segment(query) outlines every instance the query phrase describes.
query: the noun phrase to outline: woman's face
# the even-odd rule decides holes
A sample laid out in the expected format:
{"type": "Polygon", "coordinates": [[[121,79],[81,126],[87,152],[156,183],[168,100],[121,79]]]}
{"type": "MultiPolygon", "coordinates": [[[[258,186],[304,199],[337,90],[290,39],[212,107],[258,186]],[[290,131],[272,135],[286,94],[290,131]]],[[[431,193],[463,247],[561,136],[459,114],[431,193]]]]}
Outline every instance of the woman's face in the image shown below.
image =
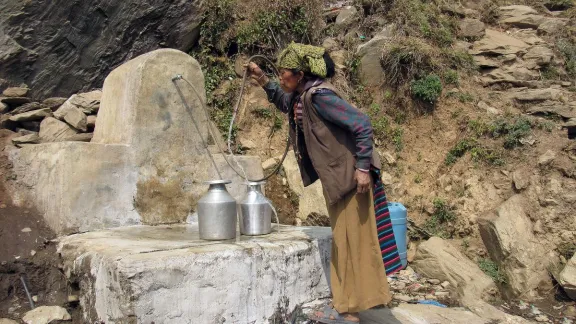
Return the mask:
{"type": "Polygon", "coordinates": [[[302,72],[296,73],[296,74],[291,71],[292,70],[284,69],[280,69],[280,76],[279,78],[282,89],[283,90],[288,93],[292,93],[292,92],[296,91],[300,83],[299,81],[303,79],[304,73],[302,72]]]}

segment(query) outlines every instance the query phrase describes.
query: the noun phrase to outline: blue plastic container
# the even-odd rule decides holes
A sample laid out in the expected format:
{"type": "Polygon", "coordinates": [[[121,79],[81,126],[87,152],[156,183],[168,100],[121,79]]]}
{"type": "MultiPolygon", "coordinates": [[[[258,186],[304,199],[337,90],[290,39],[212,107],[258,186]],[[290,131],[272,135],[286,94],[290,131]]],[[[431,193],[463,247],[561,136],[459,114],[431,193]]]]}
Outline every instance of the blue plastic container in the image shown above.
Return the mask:
{"type": "Polygon", "coordinates": [[[400,203],[393,202],[389,202],[388,206],[391,218],[394,236],[396,241],[398,250],[401,259],[402,269],[406,268],[407,264],[407,209],[400,203]]]}

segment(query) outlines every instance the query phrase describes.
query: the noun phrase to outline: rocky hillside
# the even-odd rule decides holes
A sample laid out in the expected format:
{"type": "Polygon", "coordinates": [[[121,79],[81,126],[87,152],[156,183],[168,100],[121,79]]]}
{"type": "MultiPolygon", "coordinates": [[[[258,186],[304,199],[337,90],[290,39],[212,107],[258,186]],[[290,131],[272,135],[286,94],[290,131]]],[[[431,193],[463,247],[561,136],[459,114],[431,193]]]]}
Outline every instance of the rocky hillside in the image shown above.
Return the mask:
{"type": "Polygon", "coordinates": [[[117,2],[101,1],[29,1],[7,0],[0,3],[0,83],[17,86],[23,83],[30,87],[32,97],[42,99],[52,96],[69,96],[77,91],[101,87],[104,79],[113,68],[130,59],[160,47],[166,47],[189,51],[198,39],[201,16],[200,1],[148,1],[134,0],[117,2]]]}

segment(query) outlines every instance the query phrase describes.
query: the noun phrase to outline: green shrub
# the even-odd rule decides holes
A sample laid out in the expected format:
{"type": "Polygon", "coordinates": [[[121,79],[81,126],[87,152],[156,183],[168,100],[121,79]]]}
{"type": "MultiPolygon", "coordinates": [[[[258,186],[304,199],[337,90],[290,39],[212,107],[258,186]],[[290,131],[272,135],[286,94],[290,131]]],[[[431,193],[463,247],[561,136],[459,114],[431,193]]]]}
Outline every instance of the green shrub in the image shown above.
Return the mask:
{"type": "Polygon", "coordinates": [[[446,239],[452,236],[447,230],[447,224],[456,220],[456,215],[453,209],[449,206],[445,200],[438,198],[433,199],[434,210],[433,212],[424,225],[424,229],[432,234],[446,239]]]}
{"type": "Polygon", "coordinates": [[[406,38],[401,38],[386,45],[383,51],[381,64],[385,73],[387,83],[393,86],[398,87],[409,81],[440,69],[439,63],[433,55],[435,49],[416,38],[408,37],[406,38]]]}
{"type": "Polygon", "coordinates": [[[439,77],[435,74],[431,74],[424,77],[424,78],[412,81],[411,85],[411,89],[412,95],[415,98],[431,104],[435,104],[438,100],[442,92],[442,83],[439,77]]]}
{"type": "Polygon", "coordinates": [[[478,264],[480,268],[483,272],[494,280],[494,282],[501,284],[506,284],[507,282],[507,278],[505,274],[499,269],[498,265],[491,260],[486,258],[482,258],[478,260],[478,264]]]}
{"type": "Polygon", "coordinates": [[[560,79],[560,75],[556,67],[549,65],[541,69],[540,72],[542,79],[547,80],[556,80],[560,79]]]}
{"type": "Polygon", "coordinates": [[[453,221],[456,219],[456,215],[453,211],[447,204],[445,200],[439,198],[435,198],[433,202],[434,208],[434,212],[432,216],[433,217],[437,219],[440,223],[444,223],[448,222],[453,221]]]}
{"type": "Polygon", "coordinates": [[[453,70],[449,70],[444,73],[444,79],[446,84],[455,85],[459,85],[459,76],[457,71],[453,70]]]}
{"type": "Polygon", "coordinates": [[[504,148],[511,149],[521,145],[520,140],[530,135],[533,126],[530,120],[523,116],[511,120],[503,119],[499,119],[492,124],[491,128],[491,132],[493,137],[499,137],[504,136],[504,148]]]}
{"type": "Polygon", "coordinates": [[[576,43],[567,39],[560,39],[557,44],[558,48],[564,57],[565,65],[566,70],[568,74],[572,79],[576,78],[576,43]]]}
{"type": "Polygon", "coordinates": [[[456,146],[449,151],[445,160],[445,164],[447,165],[451,165],[455,163],[459,158],[464,156],[468,151],[477,146],[477,142],[475,140],[466,138],[457,143],[456,146]]]}

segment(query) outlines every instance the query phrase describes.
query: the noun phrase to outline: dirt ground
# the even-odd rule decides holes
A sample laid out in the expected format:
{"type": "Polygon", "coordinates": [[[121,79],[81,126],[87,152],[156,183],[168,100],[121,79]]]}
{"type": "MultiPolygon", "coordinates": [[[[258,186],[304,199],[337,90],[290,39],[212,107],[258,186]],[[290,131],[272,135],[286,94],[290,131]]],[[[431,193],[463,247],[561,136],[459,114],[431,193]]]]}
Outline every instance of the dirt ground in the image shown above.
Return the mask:
{"type": "Polygon", "coordinates": [[[56,305],[66,307],[73,318],[73,323],[82,323],[76,302],[68,303],[68,296],[75,295],[68,286],[66,277],[59,268],[59,260],[53,240],[55,235],[44,222],[39,213],[32,208],[20,207],[14,205],[7,190],[4,185],[4,181],[12,180],[11,165],[4,153],[5,144],[14,133],[7,130],[0,130],[0,175],[0,318],[7,318],[19,320],[31,309],[22,280],[23,278],[31,295],[37,301],[33,303],[37,306],[45,305],[50,306],[56,305]]]}

